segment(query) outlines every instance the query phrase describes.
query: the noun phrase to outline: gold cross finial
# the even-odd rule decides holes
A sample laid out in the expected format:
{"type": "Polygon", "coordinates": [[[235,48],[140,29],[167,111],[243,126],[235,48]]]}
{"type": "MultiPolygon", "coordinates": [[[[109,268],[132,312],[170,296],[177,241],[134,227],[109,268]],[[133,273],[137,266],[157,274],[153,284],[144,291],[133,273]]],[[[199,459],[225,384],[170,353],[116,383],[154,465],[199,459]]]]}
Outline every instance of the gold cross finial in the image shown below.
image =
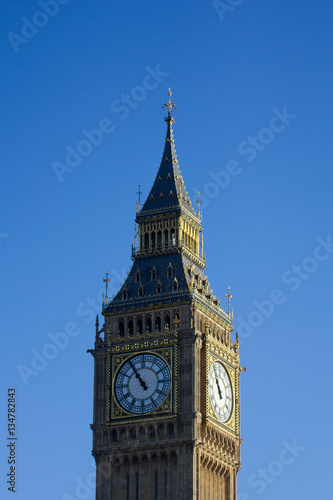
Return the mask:
{"type": "Polygon", "coordinates": [[[200,207],[201,201],[200,196],[200,192],[197,193],[198,199],[197,197],[198,212],[200,211],[200,207]]]}
{"type": "Polygon", "coordinates": [[[226,294],[226,297],[228,301],[228,315],[230,312],[230,301],[232,297],[232,295],[230,293],[230,287],[228,287],[228,294],[226,294]]]}
{"type": "Polygon", "coordinates": [[[142,191],[141,190],[141,186],[139,183],[139,189],[137,193],[138,195],[137,210],[140,211],[140,203],[142,191]]]}
{"type": "Polygon", "coordinates": [[[109,284],[111,280],[109,278],[109,274],[107,270],[106,275],[106,276],[107,277],[103,278],[103,283],[104,281],[106,286],[106,290],[105,299],[107,303],[108,295],[107,297],[108,287],[108,282],[109,284]]]}
{"type": "Polygon", "coordinates": [[[171,114],[173,109],[177,109],[177,108],[174,103],[171,99],[172,93],[170,87],[168,90],[168,97],[169,97],[167,102],[162,106],[162,109],[168,110],[168,116],[169,120],[171,118],[171,114]]]}

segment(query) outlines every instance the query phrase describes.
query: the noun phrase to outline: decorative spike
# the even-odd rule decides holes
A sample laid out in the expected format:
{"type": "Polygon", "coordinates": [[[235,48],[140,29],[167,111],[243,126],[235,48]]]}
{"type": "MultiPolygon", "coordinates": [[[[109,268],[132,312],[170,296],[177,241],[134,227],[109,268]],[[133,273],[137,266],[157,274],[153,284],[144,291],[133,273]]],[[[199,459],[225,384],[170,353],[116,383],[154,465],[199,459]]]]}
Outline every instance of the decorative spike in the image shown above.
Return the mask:
{"type": "Polygon", "coordinates": [[[141,190],[141,186],[139,183],[139,188],[137,193],[138,195],[137,210],[138,213],[140,210],[140,204],[142,191],[141,190]]]}
{"type": "Polygon", "coordinates": [[[233,296],[230,293],[230,287],[228,287],[228,293],[225,295],[228,301],[228,314],[230,314],[230,301],[233,296]]]}
{"type": "Polygon", "coordinates": [[[96,317],[95,328],[96,328],[95,335],[95,340],[96,342],[99,338],[99,318],[97,313],[96,317]]]}
{"type": "Polygon", "coordinates": [[[168,90],[168,100],[162,107],[162,109],[168,110],[168,116],[166,119],[167,122],[171,122],[170,121],[174,122],[174,118],[171,115],[173,109],[177,109],[177,108],[171,99],[172,93],[170,87],[168,90]]]}

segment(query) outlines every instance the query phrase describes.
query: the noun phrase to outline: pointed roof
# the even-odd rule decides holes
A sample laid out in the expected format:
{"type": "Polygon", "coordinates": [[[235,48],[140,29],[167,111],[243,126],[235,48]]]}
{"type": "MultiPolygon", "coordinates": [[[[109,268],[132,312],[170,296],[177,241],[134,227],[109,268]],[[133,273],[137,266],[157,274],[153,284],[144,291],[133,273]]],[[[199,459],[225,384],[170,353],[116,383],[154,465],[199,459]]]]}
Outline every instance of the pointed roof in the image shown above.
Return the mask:
{"type": "MultiPolygon", "coordinates": [[[[214,295],[205,272],[205,261],[193,252],[186,250],[186,245],[181,241],[176,245],[172,244],[162,248],[155,248],[136,252],[132,252],[133,265],[122,285],[110,302],[106,300],[103,305],[103,315],[125,314],[146,309],[153,307],[160,308],[167,305],[188,303],[194,299],[202,310],[208,311],[231,330],[232,326],[232,315],[221,310],[220,301],[214,295]]],[[[141,210],[137,214],[136,221],[143,226],[148,218],[160,215],[176,219],[180,214],[186,218],[190,218],[197,226],[197,230],[202,231],[201,218],[197,217],[188,197],[178,165],[172,130],[174,119],[171,113],[175,106],[171,100],[171,92],[169,88],[169,98],[165,106],[169,115],[165,118],[167,125],[167,130],[162,160],[151,190],[141,210]]],[[[105,280],[107,286],[108,274],[105,280]]],[[[139,197],[141,192],[139,187],[139,197]]]]}
{"type": "Polygon", "coordinates": [[[168,115],[165,119],[167,127],[164,149],[159,169],[152,187],[148,196],[141,210],[138,215],[139,219],[143,216],[148,216],[152,213],[164,211],[175,211],[183,208],[192,215],[197,218],[186,190],[179,167],[174,143],[172,125],[175,120],[171,114],[172,110],[175,106],[171,99],[171,89],[168,93],[169,99],[163,108],[168,109],[168,115]]]}

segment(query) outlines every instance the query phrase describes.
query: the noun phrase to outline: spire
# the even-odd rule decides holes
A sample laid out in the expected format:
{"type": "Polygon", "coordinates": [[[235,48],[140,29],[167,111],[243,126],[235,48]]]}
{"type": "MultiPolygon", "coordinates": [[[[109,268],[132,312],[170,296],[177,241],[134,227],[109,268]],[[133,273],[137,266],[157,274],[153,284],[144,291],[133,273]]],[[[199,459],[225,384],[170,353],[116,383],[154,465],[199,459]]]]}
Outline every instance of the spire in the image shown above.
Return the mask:
{"type": "Polygon", "coordinates": [[[162,106],[169,114],[165,119],[167,127],[164,149],[159,169],[152,187],[144,204],[141,211],[138,212],[138,217],[166,211],[179,211],[183,208],[188,213],[195,217],[196,216],[182,178],[177,159],[176,150],[174,144],[172,125],[175,121],[172,115],[173,109],[177,109],[171,98],[172,93],[169,88],[167,102],[162,106]]]}

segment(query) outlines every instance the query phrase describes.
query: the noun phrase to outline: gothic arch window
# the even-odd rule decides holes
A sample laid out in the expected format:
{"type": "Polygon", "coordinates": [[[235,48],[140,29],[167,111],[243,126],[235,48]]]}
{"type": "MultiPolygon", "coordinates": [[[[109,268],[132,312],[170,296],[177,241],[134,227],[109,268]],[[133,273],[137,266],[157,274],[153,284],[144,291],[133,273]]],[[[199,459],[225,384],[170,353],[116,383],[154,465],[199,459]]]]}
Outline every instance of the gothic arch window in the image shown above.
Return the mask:
{"type": "Polygon", "coordinates": [[[143,330],[143,325],[142,318],[138,318],[137,323],[137,332],[138,334],[142,334],[143,330]]]}
{"type": "Polygon", "coordinates": [[[135,283],[137,283],[141,282],[141,272],[138,268],[135,274],[135,283]]]}
{"type": "Polygon", "coordinates": [[[155,266],[153,266],[151,273],[151,278],[152,282],[153,280],[157,280],[157,270],[155,266]]]}
{"type": "Polygon", "coordinates": [[[175,232],[173,229],[171,232],[171,243],[174,247],[176,243],[175,232]]]}
{"type": "Polygon", "coordinates": [[[149,250],[149,234],[146,232],[144,236],[144,250],[147,251],[149,250]]]}
{"type": "Polygon", "coordinates": [[[164,237],[165,245],[167,248],[168,244],[168,240],[169,234],[167,228],[164,232],[164,237]]]}
{"type": "Polygon", "coordinates": [[[177,279],[175,278],[174,277],[173,288],[173,292],[179,291],[178,290],[179,287],[177,279]]]}
{"type": "Polygon", "coordinates": [[[128,298],[128,289],[125,287],[122,292],[122,300],[127,300],[128,298]]]}
{"type": "Polygon", "coordinates": [[[148,316],[146,319],[146,332],[150,333],[152,330],[152,322],[151,317],[148,316]]]}
{"type": "Polygon", "coordinates": [[[170,315],[171,314],[167,313],[165,315],[165,330],[169,330],[170,328],[170,315]]]}
{"type": "Polygon", "coordinates": [[[128,333],[129,335],[133,335],[134,330],[134,326],[133,321],[131,318],[128,322],[128,333]]]}
{"type": "Polygon", "coordinates": [[[120,319],[118,323],[118,335],[122,337],[124,336],[125,330],[124,323],[124,319],[120,319]]]}
{"type": "Polygon", "coordinates": [[[137,439],[136,438],[136,430],[137,429],[134,428],[130,429],[130,438],[133,440],[137,439]]]}
{"type": "Polygon", "coordinates": [[[161,331],[161,316],[159,315],[158,314],[155,318],[155,331],[161,331]]]}
{"type": "Polygon", "coordinates": [[[169,437],[174,437],[175,433],[174,432],[174,425],[171,423],[170,423],[167,428],[167,432],[169,437]]]}
{"type": "Polygon", "coordinates": [[[151,241],[152,249],[154,252],[155,248],[156,236],[155,232],[152,232],[151,235],[151,241]]]}
{"type": "Polygon", "coordinates": [[[158,294],[162,293],[162,284],[159,280],[156,286],[156,294],[158,294]]]}
{"type": "Polygon", "coordinates": [[[171,263],[169,263],[167,270],[167,278],[172,278],[173,276],[173,267],[171,263]]]}
{"type": "Polygon", "coordinates": [[[142,284],[141,283],[138,289],[138,297],[142,297],[144,294],[144,288],[142,284]]]}
{"type": "Polygon", "coordinates": [[[155,438],[155,428],[152,426],[150,426],[148,432],[150,438],[155,438]]]}
{"type": "Polygon", "coordinates": [[[162,247],[162,231],[159,230],[157,234],[157,249],[159,249],[159,251],[162,247]]]}
{"type": "Polygon", "coordinates": [[[142,440],[143,439],[146,437],[146,431],[144,427],[140,427],[139,430],[139,436],[142,440]]]}

